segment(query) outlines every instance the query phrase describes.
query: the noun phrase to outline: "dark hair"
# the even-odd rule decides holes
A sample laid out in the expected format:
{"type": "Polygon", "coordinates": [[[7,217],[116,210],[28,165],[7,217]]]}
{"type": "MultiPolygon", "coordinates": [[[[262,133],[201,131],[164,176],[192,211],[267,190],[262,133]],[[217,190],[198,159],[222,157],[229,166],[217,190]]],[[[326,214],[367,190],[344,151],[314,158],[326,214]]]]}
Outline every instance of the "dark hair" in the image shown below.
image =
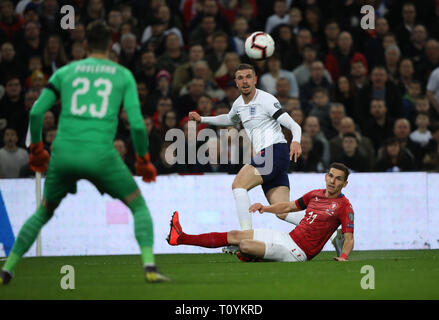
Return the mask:
{"type": "Polygon", "coordinates": [[[241,63],[237,68],[235,71],[236,74],[237,71],[244,70],[252,70],[254,74],[256,74],[256,70],[255,69],[251,64],[241,63]]]}
{"type": "Polygon", "coordinates": [[[358,143],[357,139],[357,136],[354,134],[356,133],[348,132],[343,135],[343,139],[346,138],[354,138],[358,143]]]}
{"type": "Polygon", "coordinates": [[[91,22],[87,28],[87,33],[86,37],[88,49],[92,51],[106,52],[109,48],[109,45],[112,40],[112,34],[110,29],[105,22],[100,20],[96,20],[98,21],[91,22]]]}
{"type": "Polygon", "coordinates": [[[342,163],[336,162],[332,162],[334,163],[331,163],[329,168],[328,171],[332,168],[340,170],[344,172],[345,178],[344,180],[347,181],[348,177],[350,172],[348,167],[342,163]]]}
{"type": "Polygon", "coordinates": [[[323,87],[316,87],[312,92],[312,97],[313,97],[318,93],[322,93],[328,96],[329,98],[329,93],[328,89],[327,89],[323,87]]]}

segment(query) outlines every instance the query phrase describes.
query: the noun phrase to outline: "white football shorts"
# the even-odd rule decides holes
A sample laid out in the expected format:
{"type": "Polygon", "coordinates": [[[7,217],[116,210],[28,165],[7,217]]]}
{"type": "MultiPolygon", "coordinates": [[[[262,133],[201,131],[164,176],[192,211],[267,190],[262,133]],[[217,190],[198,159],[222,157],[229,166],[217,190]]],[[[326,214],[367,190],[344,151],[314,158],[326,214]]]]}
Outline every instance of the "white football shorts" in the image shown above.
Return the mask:
{"type": "Polygon", "coordinates": [[[293,240],[287,232],[278,231],[269,229],[255,229],[254,232],[253,240],[264,242],[266,246],[265,251],[264,259],[273,260],[283,262],[303,262],[307,260],[307,256],[303,251],[293,240]]]}

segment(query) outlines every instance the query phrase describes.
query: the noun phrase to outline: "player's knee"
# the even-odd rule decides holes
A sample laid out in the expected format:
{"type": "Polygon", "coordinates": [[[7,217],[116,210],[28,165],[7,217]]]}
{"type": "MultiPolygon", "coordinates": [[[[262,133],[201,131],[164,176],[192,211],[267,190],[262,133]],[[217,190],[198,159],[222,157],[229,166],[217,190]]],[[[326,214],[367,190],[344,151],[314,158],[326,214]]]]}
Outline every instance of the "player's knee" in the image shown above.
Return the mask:
{"type": "Polygon", "coordinates": [[[241,231],[235,230],[231,230],[233,231],[229,231],[227,237],[229,238],[227,239],[229,244],[238,244],[240,240],[241,231]]]}
{"type": "Polygon", "coordinates": [[[247,253],[247,254],[251,253],[251,240],[244,239],[239,242],[239,247],[241,252],[243,253],[247,253]]]}
{"type": "Polygon", "coordinates": [[[288,214],[289,213],[282,213],[280,214],[276,214],[276,217],[282,220],[285,220],[288,214]]]}

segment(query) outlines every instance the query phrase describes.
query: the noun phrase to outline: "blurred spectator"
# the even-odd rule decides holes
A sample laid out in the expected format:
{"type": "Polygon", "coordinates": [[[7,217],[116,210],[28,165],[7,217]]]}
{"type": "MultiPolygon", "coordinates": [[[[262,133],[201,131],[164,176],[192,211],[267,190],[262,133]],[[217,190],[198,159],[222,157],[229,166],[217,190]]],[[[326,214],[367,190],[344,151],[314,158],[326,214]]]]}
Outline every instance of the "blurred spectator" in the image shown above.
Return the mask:
{"type": "Polygon", "coordinates": [[[29,88],[32,89],[40,90],[44,89],[47,83],[47,77],[44,73],[39,70],[37,70],[33,72],[29,78],[29,88]]]}
{"type": "Polygon", "coordinates": [[[0,178],[18,178],[21,167],[25,166],[28,161],[28,154],[26,150],[17,146],[17,143],[19,139],[17,132],[14,128],[9,127],[4,131],[3,140],[4,147],[0,149],[0,178]]]}
{"type": "Polygon", "coordinates": [[[54,126],[54,128],[48,130],[45,135],[43,140],[44,144],[44,148],[49,151],[50,154],[52,151],[52,146],[54,141],[56,137],[57,130],[54,126]]]}
{"type": "MultiPolygon", "coordinates": [[[[22,94],[22,88],[20,80],[17,76],[10,76],[5,84],[5,95],[0,100],[0,118],[3,123],[3,129],[6,127],[15,127],[20,129],[16,130],[21,134],[23,131],[21,127],[23,124],[23,119],[25,119],[25,115],[24,102],[22,94]]],[[[0,128],[0,135],[3,131],[0,128]]]]}
{"type": "Polygon", "coordinates": [[[419,144],[415,142],[410,138],[411,128],[410,122],[406,119],[400,118],[395,121],[394,126],[393,132],[399,143],[401,147],[405,148],[409,152],[411,153],[415,162],[415,167],[419,167],[420,163],[422,159],[422,152],[421,148],[419,144]]]}
{"type": "MultiPolygon", "coordinates": [[[[61,20],[60,13],[60,8],[58,4],[58,0],[44,0],[41,6],[41,25],[43,29],[49,34],[53,34],[54,33],[58,34],[61,32],[60,21],[61,20]]],[[[26,8],[28,9],[29,4],[26,8]]],[[[26,15],[26,9],[25,12],[26,15]]]]}
{"type": "Polygon", "coordinates": [[[413,81],[408,84],[408,86],[407,93],[404,94],[402,99],[403,109],[403,116],[408,119],[411,119],[413,115],[415,112],[415,101],[419,98],[421,97],[422,90],[422,86],[420,82],[418,81],[413,81]]]}
{"type": "MultiPolygon", "coordinates": [[[[199,98],[197,102],[196,110],[200,116],[204,117],[209,116],[216,116],[215,111],[213,108],[213,104],[212,99],[209,95],[205,94],[204,94],[199,97],[199,98]]],[[[197,130],[199,131],[209,126],[205,124],[199,124],[197,130]]]]}
{"type": "Polygon", "coordinates": [[[359,146],[357,138],[355,133],[345,133],[342,138],[342,148],[341,152],[335,155],[334,161],[343,163],[354,172],[365,172],[370,171],[370,165],[371,161],[366,155],[362,154],[359,150],[359,146]]]}
{"type": "Polygon", "coordinates": [[[189,82],[192,78],[194,73],[193,71],[195,63],[199,61],[204,59],[204,49],[202,45],[198,44],[192,44],[189,49],[189,56],[188,54],[189,61],[182,64],[177,67],[174,73],[172,86],[174,95],[178,95],[187,82],[189,82]]]}
{"type": "Polygon", "coordinates": [[[425,147],[429,142],[432,137],[430,130],[428,128],[430,124],[430,118],[428,114],[429,113],[418,113],[416,116],[415,124],[416,126],[416,130],[412,131],[410,135],[410,139],[416,143],[418,143],[421,147],[425,147]]]}
{"type": "Polygon", "coordinates": [[[84,47],[84,44],[79,42],[74,42],[72,45],[71,51],[70,53],[71,57],[71,61],[77,61],[86,58],[87,53],[84,47]]]}
{"type": "Polygon", "coordinates": [[[402,96],[397,86],[393,82],[389,81],[386,69],[381,66],[377,66],[372,69],[371,76],[371,83],[363,87],[358,93],[357,100],[358,98],[357,108],[360,119],[365,119],[369,117],[369,109],[370,103],[373,98],[385,99],[389,116],[396,118],[402,116],[403,112],[402,105],[402,96]]]}
{"type": "MultiPolygon", "coordinates": [[[[297,53],[302,53],[305,46],[307,45],[311,45],[312,43],[312,35],[310,30],[305,28],[302,28],[298,33],[296,37],[296,49],[297,53]]],[[[294,68],[301,64],[303,58],[300,56],[299,58],[294,64],[292,68],[294,68]]],[[[286,66],[283,67],[287,68],[286,66]]]]}
{"type": "Polygon", "coordinates": [[[352,118],[346,117],[341,120],[340,125],[340,130],[338,135],[329,141],[330,149],[330,158],[332,163],[336,159],[337,155],[341,153],[343,148],[343,136],[348,133],[355,134],[358,143],[358,147],[359,151],[369,159],[371,165],[375,159],[375,151],[372,143],[370,139],[356,131],[355,124],[352,118]]]}
{"type": "Polygon", "coordinates": [[[302,154],[301,155],[296,162],[290,162],[289,172],[295,171],[296,172],[320,172],[324,171],[324,166],[319,157],[316,153],[313,147],[313,141],[309,134],[303,132],[301,139],[302,154]]]}
{"type": "Polygon", "coordinates": [[[330,120],[327,127],[323,129],[324,133],[326,137],[329,141],[334,137],[337,136],[340,130],[341,125],[341,121],[346,115],[345,108],[343,104],[339,103],[331,103],[329,110],[329,120],[330,120]]]}
{"type": "Polygon", "coordinates": [[[314,61],[311,65],[311,75],[309,81],[304,84],[300,89],[300,97],[302,108],[306,114],[310,111],[311,107],[310,103],[312,98],[313,93],[315,88],[320,87],[327,89],[330,97],[332,97],[333,93],[333,87],[331,83],[325,78],[324,73],[324,64],[320,61],[314,61]]]}
{"type": "Polygon", "coordinates": [[[273,37],[276,46],[275,49],[276,54],[281,58],[281,64],[283,69],[292,70],[300,64],[302,60],[301,52],[296,49],[296,38],[294,34],[291,26],[286,24],[280,24],[277,28],[273,33],[273,37]]]}
{"type": "Polygon", "coordinates": [[[36,23],[32,21],[28,21],[28,22],[24,24],[24,40],[17,42],[16,47],[19,54],[27,65],[30,57],[35,56],[40,56],[42,57],[44,53],[44,49],[43,42],[40,31],[40,26],[36,23]]]}
{"type": "Polygon", "coordinates": [[[229,35],[231,35],[231,30],[230,23],[227,19],[219,9],[218,4],[216,0],[204,0],[202,3],[201,13],[200,11],[191,21],[189,27],[189,31],[192,32],[199,25],[202,20],[204,16],[210,16],[214,17],[215,25],[218,26],[218,30],[221,30],[225,32],[229,35]]]}
{"type": "MultiPolygon", "coordinates": [[[[200,79],[204,81],[204,92],[208,94],[216,101],[223,99],[225,95],[224,91],[220,88],[218,86],[212,77],[212,73],[206,61],[202,60],[194,63],[193,74],[193,79],[200,79]]],[[[182,88],[180,92],[180,96],[187,94],[189,90],[190,81],[186,86],[182,88]]]]}
{"type": "Polygon", "coordinates": [[[20,29],[23,23],[23,19],[18,15],[14,11],[14,3],[9,0],[5,0],[0,3],[0,29],[4,34],[6,41],[12,41],[17,33],[20,29]]]}
{"type": "Polygon", "coordinates": [[[399,73],[397,79],[397,83],[401,94],[405,94],[408,90],[409,85],[414,81],[415,81],[415,71],[413,63],[411,59],[407,58],[402,58],[399,64],[399,73]]]}
{"type": "Polygon", "coordinates": [[[436,149],[431,152],[426,154],[423,160],[423,169],[427,171],[430,171],[439,172],[439,147],[436,146],[436,149]]]}
{"type": "Polygon", "coordinates": [[[237,53],[233,52],[229,52],[225,54],[224,61],[214,75],[215,81],[222,90],[226,89],[227,83],[234,80],[235,76],[235,72],[238,67],[240,63],[240,59],[237,53]]]}
{"type": "Polygon", "coordinates": [[[401,54],[399,47],[395,45],[390,45],[392,46],[388,46],[385,50],[385,65],[387,72],[389,80],[394,82],[395,84],[397,83],[398,73],[399,72],[398,68],[400,60],[401,54]]]}
{"type": "Polygon", "coordinates": [[[337,20],[333,19],[331,19],[326,22],[324,29],[325,38],[321,41],[322,45],[320,49],[322,56],[325,57],[330,53],[334,52],[336,50],[337,44],[337,40],[341,30],[337,20]]]}
{"type": "Polygon", "coordinates": [[[155,128],[154,123],[151,117],[146,115],[143,116],[143,117],[147,132],[148,136],[148,145],[149,153],[151,158],[151,162],[155,162],[158,160],[160,151],[160,145],[161,143],[160,138],[155,128]]]}
{"type": "Polygon", "coordinates": [[[121,11],[115,8],[113,8],[109,11],[108,16],[107,23],[112,33],[112,39],[113,43],[115,42],[119,42],[119,38],[121,29],[122,21],[122,15],[121,11]]]}
{"type": "Polygon", "coordinates": [[[316,116],[319,120],[322,132],[326,132],[329,126],[330,121],[329,114],[330,104],[329,93],[327,89],[319,87],[316,87],[313,92],[310,106],[310,110],[308,114],[310,116],[316,116]]]}
{"type": "Polygon", "coordinates": [[[354,61],[361,60],[367,69],[367,61],[363,54],[354,50],[352,37],[349,32],[343,31],[338,36],[337,42],[337,46],[333,53],[328,53],[325,59],[325,65],[331,75],[334,82],[342,75],[347,76],[350,74],[351,64],[354,61]]]}
{"type": "Polygon", "coordinates": [[[113,143],[114,146],[120,155],[123,161],[127,166],[133,175],[135,173],[134,166],[134,159],[133,159],[130,157],[128,155],[127,147],[123,139],[115,139],[113,143]]]}
{"type": "Polygon", "coordinates": [[[163,114],[160,126],[157,131],[156,131],[160,139],[161,144],[165,139],[166,132],[171,129],[179,128],[177,116],[177,112],[173,109],[167,111],[163,114]]]}
{"type": "Polygon", "coordinates": [[[23,81],[25,77],[25,69],[21,61],[16,57],[16,53],[13,44],[9,42],[6,42],[1,45],[0,55],[1,53],[0,72],[0,84],[4,84],[4,83],[8,76],[15,75],[19,76],[21,81],[23,81]]]}
{"type": "Polygon", "coordinates": [[[367,137],[372,141],[375,151],[378,151],[383,145],[384,141],[393,136],[393,129],[394,121],[387,114],[387,110],[384,99],[376,99],[371,100],[370,109],[370,113],[372,117],[366,121],[363,122],[362,126],[362,130],[367,137]]]}
{"type": "MultiPolygon", "coordinates": [[[[316,60],[317,55],[317,51],[315,47],[311,45],[304,46],[302,54],[303,58],[303,63],[294,69],[293,72],[299,87],[303,85],[310,80],[311,73],[311,67],[312,63],[316,60]]],[[[330,82],[332,81],[329,72],[324,68],[324,75],[326,79],[330,82]]]]}
{"type": "MultiPolygon", "coordinates": [[[[354,94],[353,90],[352,85],[348,78],[344,76],[340,76],[338,80],[335,87],[335,96],[334,101],[340,103],[344,106],[344,112],[349,116],[356,120],[358,123],[358,115],[356,114],[354,94]]],[[[363,64],[360,62],[361,66],[363,64]]]]}
{"type": "Polygon", "coordinates": [[[225,97],[220,101],[227,104],[230,109],[231,107],[234,102],[240,95],[240,93],[236,85],[234,80],[232,80],[228,82],[225,89],[225,97]]]}
{"type": "MultiPolygon", "coordinates": [[[[155,17],[160,20],[163,24],[162,28],[164,29],[163,33],[165,37],[171,33],[173,33],[177,36],[180,46],[184,46],[184,41],[183,36],[180,30],[181,26],[178,20],[178,17],[174,15],[171,15],[170,8],[166,5],[160,5],[155,13],[155,17]]],[[[152,29],[152,25],[146,27],[143,33],[141,40],[142,44],[148,42],[152,36],[153,32],[152,29]]]]}
{"type": "Polygon", "coordinates": [[[303,22],[306,27],[311,31],[312,35],[312,43],[315,44],[321,43],[325,40],[325,35],[323,27],[321,23],[322,19],[321,15],[321,11],[317,5],[310,5],[305,8],[304,16],[304,20],[303,22]]]}
{"type": "Polygon", "coordinates": [[[190,33],[189,38],[189,42],[191,45],[196,44],[200,44],[205,48],[207,47],[208,43],[208,37],[212,35],[215,31],[217,29],[217,25],[215,19],[215,17],[211,15],[204,15],[201,19],[200,25],[190,33]]]}
{"type": "Polygon", "coordinates": [[[324,134],[321,130],[318,118],[314,116],[309,116],[304,119],[303,129],[304,133],[309,134],[312,139],[313,146],[313,150],[314,150],[318,157],[322,162],[325,168],[329,167],[330,157],[330,150],[329,143],[324,134]]]}
{"type": "Polygon", "coordinates": [[[246,39],[249,35],[249,27],[248,22],[243,16],[239,16],[234,20],[233,29],[233,44],[235,48],[236,53],[241,57],[241,56],[245,56],[245,41],[246,39]]]}
{"type": "Polygon", "coordinates": [[[420,80],[426,83],[429,79],[430,75],[439,65],[439,42],[435,39],[429,39],[425,46],[425,56],[415,67],[420,80]]]}
{"type": "Polygon", "coordinates": [[[142,43],[142,49],[149,50],[147,51],[152,51],[158,55],[156,56],[160,56],[162,52],[162,46],[165,36],[165,23],[160,19],[155,17],[151,20],[150,24],[151,28],[151,36],[145,41],[142,40],[141,45],[142,43]]]}
{"type": "Polygon", "coordinates": [[[290,97],[299,97],[299,90],[297,82],[294,74],[290,71],[285,70],[281,68],[281,62],[279,57],[276,54],[269,58],[267,63],[269,71],[268,73],[263,74],[259,81],[260,81],[260,88],[265,91],[273,95],[277,95],[276,87],[276,83],[280,78],[284,78],[288,80],[290,88],[288,95],[290,97]]]}
{"type": "Polygon", "coordinates": [[[168,71],[164,70],[161,70],[156,76],[156,84],[155,88],[151,93],[149,96],[150,102],[152,105],[156,104],[159,98],[162,97],[168,97],[172,98],[171,92],[172,93],[171,87],[172,79],[171,75],[168,71]]]}
{"type": "Polygon", "coordinates": [[[170,97],[163,96],[158,98],[158,100],[156,110],[153,116],[151,117],[154,123],[154,128],[159,129],[162,123],[163,117],[167,111],[169,111],[173,109],[173,105],[172,101],[170,97]]]}
{"type": "Polygon", "coordinates": [[[44,73],[50,75],[58,69],[66,64],[67,64],[68,60],[61,39],[58,35],[51,35],[48,39],[46,45],[44,49],[43,60],[43,69],[44,73]]]}
{"type": "Polygon", "coordinates": [[[299,108],[294,108],[296,109],[291,110],[289,114],[297,124],[302,127],[304,122],[304,115],[303,111],[299,108]]]}
{"type": "Polygon", "coordinates": [[[428,37],[427,29],[423,24],[419,24],[414,27],[413,32],[413,37],[411,42],[405,43],[400,43],[403,52],[405,56],[409,58],[417,65],[424,57],[424,53],[425,47],[428,37]]]}
{"type": "Polygon", "coordinates": [[[398,142],[397,138],[392,137],[385,141],[383,150],[382,155],[379,156],[376,163],[374,167],[374,171],[383,172],[390,172],[411,171],[415,170],[415,163],[413,155],[403,146],[398,142]]]}
{"type": "Polygon", "coordinates": [[[285,107],[289,100],[292,96],[290,96],[291,88],[291,87],[290,83],[288,79],[283,77],[280,77],[276,82],[276,92],[275,96],[279,101],[282,107],[285,108],[285,107]]]}
{"type": "Polygon", "coordinates": [[[369,84],[368,73],[366,66],[361,60],[355,60],[357,61],[352,61],[351,66],[350,76],[349,77],[351,81],[352,85],[352,92],[355,93],[359,92],[362,88],[368,84],[369,84]]]}
{"type": "Polygon", "coordinates": [[[228,50],[228,36],[224,31],[219,31],[212,34],[212,50],[206,54],[206,60],[214,75],[218,70],[222,64],[225,57],[225,55],[228,50]]]}
{"type": "Polygon", "coordinates": [[[367,60],[369,68],[372,68],[377,65],[384,65],[384,50],[383,43],[384,37],[389,31],[389,25],[387,19],[383,17],[381,17],[376,20],[375,34],[370,38],[366,41],[364,47],[365,56],[367,60]]]}
{"type": "Polygon", "coordinates": [[[138,57],[140,53],[137,44],[137,40],[135,35],[131,33],[127,33],[129,34],[124,34],[121,38],[121,49],[119,58],[120,64],[129,69],[134,73],[136,69],[136,65],[138,57]]]}
{"type": "Polygon", "coordinates": [[[413,33],[416,21],[417,21],[417,14],[415,5],[410,2],[406,2],[408,3],[403,4],[401,12],[402,18],[402,23],[396,27],[395,31],[398,41],[398,43],[402,44],[406,44],[410,43],[413,37],[413,33]]]}
{"type": "Polygon", "coordinates": [[[15,10],[15,11],[17,14],[22,16],[24,14],[25,10],[31,2],[37,9],[43,2],[43,0],[19,0],[17,4],[15,10]]]}
{"type": "Polygon", "coordinates": [[[84,17],[84,21],[87,26],[90,22],[97,20],[105,20],[105,8],[103,4],[103,0],[89,0],[87,4],[87,5],[84,17]]]}
{"type": "Polygon", "coordinates": [[[289,25],[290,25],[294,35],[297,35],[299,31],[302,27],[303,26],[303,22],[302,11],[297,7],[292,7],[289,11],[289,25]]]}
{"type": "Polygon", "coordinates": [[[172,148],[170,142],[164,142],[161,146],[159,158],[154,164],[156,168],[159,175],[166,174],[178,173],[182,173],[186,171],[185,165],[176,163],[170,164],[173,159],[177,157],[176,149],[172,148]],[[167,152],[168,148],[171,150],[167,152]],[[166,156],[168,152],[168,157],[166,156]]]}
{"type": "Polygon", "coordinates": [[[140,68],[135,75],[136,80],[142,82],[146,83],[147,87],[151,90],[155,89],[156,83],[156,76],[159,71],[157,68],[157,61],[155,53],[152,51],[146,50],[141,53],[140,58],[140,68]]]}
{"type": "Polygon", "coordinates": [[[188,57],[182,46],[179,41],[178,37],[175,33],[171,32],[165,36],[165,46],[164,51],[157,61],[159,68],[167,70],[169,73],[173,74],[176,68],[181,65],[188,61],[188,57]]]}
{"type": "Polygon", "coordinates": [[[285,24],[289,23],[288,7],[287,6],[285,0],[275,0],[273,3],[273,8],[274,14],[273,14],[267,18],[265,25],[265,32],[267,33],[271,33],[275,27],[279,25],[280,24],[285,24]]]}

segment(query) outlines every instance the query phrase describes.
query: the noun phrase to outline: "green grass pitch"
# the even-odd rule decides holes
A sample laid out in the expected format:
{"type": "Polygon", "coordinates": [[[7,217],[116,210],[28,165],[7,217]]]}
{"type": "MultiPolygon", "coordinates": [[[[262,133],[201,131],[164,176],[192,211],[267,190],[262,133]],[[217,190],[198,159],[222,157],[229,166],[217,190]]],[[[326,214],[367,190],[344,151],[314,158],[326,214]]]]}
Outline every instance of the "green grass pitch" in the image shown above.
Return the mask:
{"type": "Polygon", "coordinates": [[[15,279],[7,286],[0,287],[0,299],[156,299],[179,300],[264,299],[286,300],[295,299],[439,299],[439,250],[406,250],[402,251],[354,251],[349,262],[332,262],[333,252],[323,252],[310,262],[300,263],[243,263],[234,256],[222,254],[187,254],[157,255],[156,261],[162,272],[171,277],[173,282],[157,284],[148,284],[144,282],[142,269],[139,256],[93,256],[25,258],[17,269],[15,279]],[[64,264],[74,266],[75,278],[75,290],[63,290],[60,285],[62,277],[61,268],[64,264]],[[372,275],[360,272],[364,264],[374,267],[375,288],[365,290],[361,288],[362,277],[372,275]]]}

